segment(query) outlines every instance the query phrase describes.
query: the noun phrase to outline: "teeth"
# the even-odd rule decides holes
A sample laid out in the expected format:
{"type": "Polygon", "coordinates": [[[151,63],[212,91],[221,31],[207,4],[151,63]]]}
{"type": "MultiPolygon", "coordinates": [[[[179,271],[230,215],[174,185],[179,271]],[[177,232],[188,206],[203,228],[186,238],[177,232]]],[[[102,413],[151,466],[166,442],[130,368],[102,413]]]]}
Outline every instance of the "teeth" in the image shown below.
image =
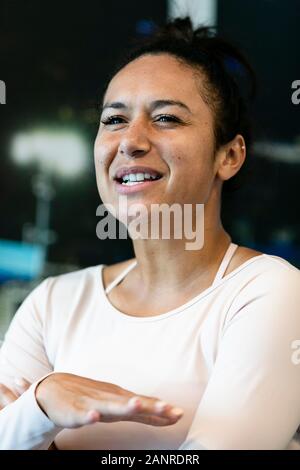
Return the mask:
{"type": "Polygon", "coordinates": [[[147,173],[131,173],[133,174],[128,174],[123,176],[122,178],[123,180],[123,185],[124,183],[126,184],[139,182],[143,182],[145,180],[154,180],[158,178],[147,173]]]}
{"type": "Polygon", "coordinates": [[[127,181],[129,182],[124,182],[121,184],[129,186],[136,185],[143,183],[143,181],[135,182],[127,181]]]}

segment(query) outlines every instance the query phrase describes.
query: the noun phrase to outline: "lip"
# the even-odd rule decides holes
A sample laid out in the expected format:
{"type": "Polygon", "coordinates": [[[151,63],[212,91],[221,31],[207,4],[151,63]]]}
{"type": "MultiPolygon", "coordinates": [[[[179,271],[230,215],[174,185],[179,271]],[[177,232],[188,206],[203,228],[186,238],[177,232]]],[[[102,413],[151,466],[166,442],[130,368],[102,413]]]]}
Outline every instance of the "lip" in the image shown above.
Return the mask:
{"type": "Polygon", "coordinates": [[[123,166],[116,170],[115,174],[113,178],[115,180],[120,178],[131,173],[133,174],[142,173],[148,173],[153,176],[158,176],[156,175],[162,176],[162,173],[152,168],[144,166],[136,166],[128,167],[123,166]]]}
{"type": "Polygon", "coordinates": [[[114,180],[114,184],[117,192],[120,194],[127,195],[127,194],[136,193],[144,190],[151,186],[155,185],[160,182],[163,178],[162,176],[159,180],[146,181],[142,183],[139,183],[135,185],[129,186],[124,185],[116,180],[114,180]]]}

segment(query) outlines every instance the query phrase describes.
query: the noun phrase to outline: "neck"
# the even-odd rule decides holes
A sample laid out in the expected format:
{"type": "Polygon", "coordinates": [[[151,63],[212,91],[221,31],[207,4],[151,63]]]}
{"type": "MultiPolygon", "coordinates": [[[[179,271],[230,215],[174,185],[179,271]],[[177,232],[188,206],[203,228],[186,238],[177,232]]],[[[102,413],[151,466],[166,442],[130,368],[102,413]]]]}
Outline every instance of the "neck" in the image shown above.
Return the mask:
{"type": "Polygon", "coordinates": [[[210,235],[206,240],[202,249],[196,252],[185,250],[181,240],[150,240],[138,240],[134,242],[134,247],[137,263],[136,271],[144,287],[154,290],[159,291],[162,286],[166,289],[183,288],[191,283],[196,276],[198,280],[202,278],[206,278],[214,273],[231,241],[230,237],[222,227],[218,232],[210,235]]]}
{"type": "Polygon", "coordinates": [[[199,282],[213,281],[215,275],[219,265],[231,241],[230,235],[225,230],[222,225],[220,218],[220,208],[216,209],[215,201],[220,199],[216,198],[214,202],[210,201],[205,207],[204,214],[204,243],[201,249],[193,250],[186,250],[186,243],[191,240],[183,239],[139,239],[133,240],[134,249],[137,262],[137,266],[132,272],[137,278],[138,283],[145,292],[154,292],[169,291],[171,294],[173,289],[179,289],[183,290],[192,286],[194,282],[199,282]]]}

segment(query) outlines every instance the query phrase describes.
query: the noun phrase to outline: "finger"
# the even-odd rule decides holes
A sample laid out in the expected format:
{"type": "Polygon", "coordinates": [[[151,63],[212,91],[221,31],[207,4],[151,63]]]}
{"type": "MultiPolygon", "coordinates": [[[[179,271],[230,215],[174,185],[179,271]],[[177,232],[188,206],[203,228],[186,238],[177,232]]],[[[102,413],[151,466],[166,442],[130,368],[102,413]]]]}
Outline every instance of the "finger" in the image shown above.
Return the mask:
{"type": "Polygon", "coordinates": [[[145,397],[136,397],[131,398],[129,402],[135,409],[137,413],[145,415],[145,414],[154,415],[166,418],[178,418],[183,415],[183,411],[181,408],[175,407],[170,404],[165,402],[158,399],[145,397]]]}
{"type": "Polygon", "coordinates": [[[92,424],[101,421],[101,418],[102,416],[98,410],[89,410],[89,411],[82,414],[82,420],[81,424],[83,425],[88,424],[92,424]]]}
{"type": "Polygon", "coordinates": [[[97,404],[95,408],[100,412],[101,416],[101,421],[111,420],[115,421],[122,420],[122,419],[132,415],[135,413],[135,407],[130,404],[126,398],[121,401],[111,400],[101,400],[101,402],[97,404]]]}
{"type": "MultiPolygon", "coordinates": [[[[143,415],[143,416],[147,415],[151,418],[156,416],[168,420],[168,424],[171,424],[180,418],[183,414],[183,410],[173,407],[167,403],[163,403],[163,407],[159,406],[155,407],[152,402],[150,406],[148,402],[149,400],[160,401],[155,399],[147,399],[143,401],[143,397],[132,396],[129,400],[124,398],[122,401],[111,400],[89,400],[85,402],[86,413],[90,410],[95,410],[100,414],[100,418],[95,418],[95,422],[100,420],[102,422],[113,422],[125,420],[129,418],[134,418],[136,421],[138,416],[143,415]]],[[[90,423],[89,418],[82,418],[87,419],[90,423]]],[[[90,421],[94,422],[92,417],[90,421]]],[[[157,420],[158,424],[161,421],[157,420]]],[[[144,417],[142,422],[145,421],[144,417]]]]}
{"type": "MultiPolygon", "coordinates": [[[[83,426],[92,424],[101,421],[101,415],[98,410],[92,409],[88,409],[82,405],[74,404],[72,408],[67,410],[67,413],[65,409],[63,415],[64,413],[63,419],[64,423],[63,427],[68,428],[77,428],[83,426]]],[[[49,416],[54,422],[61,421],[61,411],[56,411],[53,416],[49,416]]]]}
{"type": "Polygon", "coordinates": [[[18,390],[19,390],[23,393],[25,391],[29,388],[31,384],[26,380],[22,377],[15,377],[14,380],[14,382],[18,390]]]}
{"type": "Polygon", "coordinates": [[[0,384],[0,403],[1,409],[13,402],[19,397],[8,388],[2,384],[0,384]]]}
{"type": "MultiPolygon", "coordinates": [[[[167,426],[176,423],[181,417],[171,417],[165,418],[157,416],[145,415],[141,414],[137,415],[135,414],[131,416],[127,414],[122,418],[121,414],[112,416],[111,419],[115,421],[117,420],[137,422],[148,425],[157,426],[167,426]]],[[[90,410],[90,411],[82,413],[82,418],[80,422],[81,425],[91,424],[101,421],[106,422],[109,418],[107,414],[105,416],[100,414],[97,410],[90,410]]]]}
{"type": "Polygon", "coordinates": [[[140,423],[148,425],[157,426],[166,426],[174,424],[180,419],[178,418],[164,418],[157,416],[153,416],[138,414],[140,415],[136,415],[128,417],[127,421],[139,422],[140,423]]]}
{"type": "Polygon", "coordinates": [[[127,397],[122,397],[121,401],[119,396],[118,397],[119,402],[115,397],[115,399],[103,400],[105,399],[97,400],[90,400],[85,401],[84,405],[86,412],[85,418],[82,419],[87,419],[89,423],[92,422],[96,422],[100,420],[102,422],[112,422],[121,421],[136,414],[135,402],[131,402],[127,397]],[[92,412],[98,412],[99,416],[95,415],[95,417],[92,412]]]}

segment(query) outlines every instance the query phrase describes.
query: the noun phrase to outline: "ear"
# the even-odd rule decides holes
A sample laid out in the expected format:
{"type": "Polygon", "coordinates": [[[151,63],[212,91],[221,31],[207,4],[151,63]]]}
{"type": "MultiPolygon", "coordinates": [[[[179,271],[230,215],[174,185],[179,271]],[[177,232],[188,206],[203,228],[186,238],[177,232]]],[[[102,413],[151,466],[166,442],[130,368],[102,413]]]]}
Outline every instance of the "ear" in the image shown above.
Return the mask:
{"type": "Polygon", "coordinates": [[[246,156],[246,147],[244,139],[240,134],[237,134],[233,140],[224,145],[218,150],[216,158],[216,175],[223,181],[227,180],[234,176],[239,170],[243,164],[245,160],[246,156]]]}

